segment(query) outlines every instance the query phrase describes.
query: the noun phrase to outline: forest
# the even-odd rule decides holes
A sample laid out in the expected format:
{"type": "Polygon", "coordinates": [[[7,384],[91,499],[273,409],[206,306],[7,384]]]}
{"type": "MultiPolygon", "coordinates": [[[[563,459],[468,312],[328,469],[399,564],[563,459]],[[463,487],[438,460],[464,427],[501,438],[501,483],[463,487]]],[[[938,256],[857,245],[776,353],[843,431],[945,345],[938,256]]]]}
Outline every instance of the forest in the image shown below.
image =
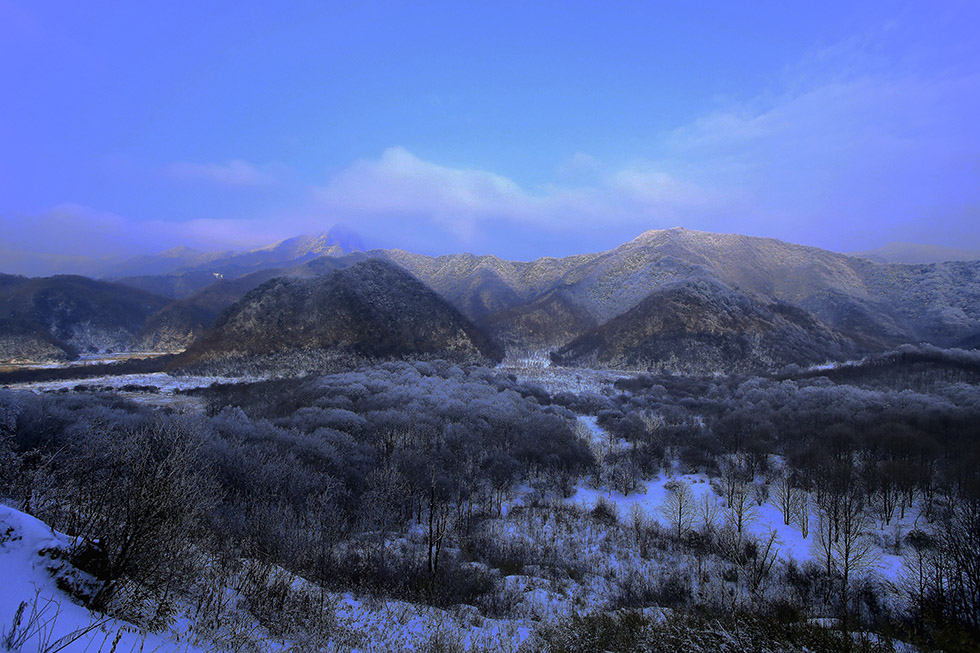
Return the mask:
{"type": "Polygon", "coordinates": [[[547,387],[526,370],[461,366],[444,361],[388,362],[344,373],[222,384],[185,392],[201,406],[197,412],[164,409],[82,385],[60,393],[0,392],[0,492],[13,507],[70,536],[71,546],[47,553],[59,587],[90,608],[119,617],[152,633],[183,623],[203,650],[368,650],[368,631],[343,617],[350,602],[376,613],[406,605],[436,609],[445,619],[410,633],[416,650],[658,651],[663,650],[975,650],[980,643],[980,399],[976,384],[980,363],[977,352],[908,347],[852,365],[820,370],[788,368],[769,376],[647,374],[614,378],[577,393],[547,387]]]}

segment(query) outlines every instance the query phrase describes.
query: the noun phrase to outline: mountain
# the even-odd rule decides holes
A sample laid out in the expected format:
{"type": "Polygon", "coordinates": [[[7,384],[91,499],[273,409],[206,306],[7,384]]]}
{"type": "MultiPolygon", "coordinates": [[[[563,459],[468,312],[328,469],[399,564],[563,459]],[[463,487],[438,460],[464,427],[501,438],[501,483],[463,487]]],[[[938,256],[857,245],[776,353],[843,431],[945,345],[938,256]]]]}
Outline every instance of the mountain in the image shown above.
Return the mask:
{"type": "MultiPolygon", "coordinates": [[[[820,249],[791,244],[772,239],[678,229],[649,231],[610,251],[559,258],[543,258],[528,262],[508,261],[496,257],[460,254],[431,257],[398,250],[381,250],[315,259],[280,272],[289,276],[312,276],[302,267],[330,259],[338,268],[352,264],[368,256],[387,259],[407,269],[476,323],[512,348],[559,348],[585,332],[633,308],[656,288],[679,281],[706,277],[761,298],[800,306],[869,350],[885,349],[907,342],[927,341],[947,347],[980,330],[980,302],[977,297],[979,263],[946,263],[927,266],[885,265],[820,249]]],[[[249,290],[249,284],[241,284],[240,293],[249,290]]]]}
{"type": "Polygon", "coordinates": [[[276,277],[307,278],[323,275],[364,260],[366,255],[356,253],[342,257],[323,257],[314,259],[302,265],[289,268],[274,268],[264,269],[233,279],[220,279],[189,296],[172,302],[146,320],[141,334],[141,341],[143,348],[154,351],[180,352],[213,325],[222,312],[249,292],[276,277]]]}
{"type": "Polygon", "coordinates": [[[491,336],[509,348],[539,350],[568,342],[578,335],[598,326],[596,318],[566,293],[562,287],[550,291],[526,303],[498,311],[482,320],[480,324],[491,336]]]}
{"type": "Polygon", "coordinates": [[[501,360],[503,352],[468,320],[442,298],[406,271],[386,261],[371,259],[328,274],[307,279],[278,277],[249,292],[222,315],[213,328],[192,344],[178,360],[178,366],[224,363],[263,357],[270,361],[308,355],[351,360],[420,357],[442,358],[463,362],[484,362],[501,360]]]}
{"type": "Polygon", "coordinates": [[[138,347],[138,336],[145,320],[168,303],[166,298],[121,285],[97,281],[83,277],[69,275],[44,278],[28,278],[0,274],[0,361],[37,361],[74,359],[79,352],[129,351],[138,347]]]}
{"type": "Polygon", "coordinates": [[[171,302],[152,315],[144,323],[139,336],[142,349],[154,351],[180,352],[209,328],[224,310],[251,290],[283,273],[279,268],[258,271],[233,280],[220,280],[185,298],[171,302]]]}
{"type": "Polygon", "coordinates": [[[189,297],[224,278],[223,274],[204,270],[198,270],[171,274],[135,276],[116,279],[114,283],[119,283],[173,299],[181,299],[189,297]]]}
{"type": "Polygon", "coordinates": [[[570,274],[600,254],[585,254],[560,258],[544,257],[528,262],[504,260],[492,255],[455,254],[432,257],[412,253],[397,250],[371,251],[372,255],[387,258],[408,270],[464,312],[470,319],[479,320],[493,313],[534,299],[554,289],[570,274]]]}
{"type": "Polygon", "coordinates": [[[285,268],[296,266],[321,256],[337,256],[364,249],[364,243],[358,234],[343,225],[336,225],[326,232],[300,235],[259,248],[243,251],[204,252],[185,247],[178,247],[156,254],[130,259],[109,269],[102,277],[158,293],[177,299],[189,296],[218,279],[239,276],[270,267],[285,268]]]}
{"type": "Polygon", "coordinates": [[[940,263],[950,261],[970,261],[980,259],[980,250],[971,250],[932,245],[895,242],[873,250],[852,253],[853,256],[861,257],[881,263],[920,264],[940,263]]]}
{"type": "MultiPolygon", "coordinates": [[[[537,303],[545,294],[560,289],[564,302],[601,324],[633,308],[656,288],[676,281],[706,277],[765,299],[798,305],[869,349],[883,349],[907,342],[929,342],[946,347],[980,330],[980,263],[945,263],[922,266],[876,264],[869,260],[766,238],[675,229],[649,231],[610,251],[559,259],[541,259],[531,262],[506,262],[491,256],[456,255],[433,258],[391,251],[390,256],[481,324],[496,325],[541,310],[537,303]],[[471,306],[488,306],[492,311],[484,315],[472,311],[471,306]],[[503,283],[486,283],[488,277],[503,283]]],[[[560,338],[581,334],[556,332],[560,340],[547,343],[555,348],[569,342],[560,338]]]]}
{"type": "MultiPolygon", "coordinates": [[[[940,346],[972,346],[980,329],[980,261],[925,264],[888,264],[766,238],[675,229],[649,231],[609,251],[558,258],[547,257],[531,261],[507,261],[495,256],[457,254],[434,257],[393,250],[343,253],[338,242],[352,243],[353,236],[343,231],[296,237],[259,249],[216,258],[201,269],[126,279],[125,283],[174,299],[142,322],[138,343],[147,349],[179,351],[205,332],[222,312],[245,295],[275,277],[310,279],[374,258],[385,260],[410,272],[491,337],[513,349],[558,350],[584,334],[636,308],[655,291],[684,281],[709,280],[764,304],[796,306],[866,351],[881,351],[906,343],[926,342],[940,346]]],[[[36,331],[20,325],[21,349],[43,349],[52,343],[31,339],[36,331]]]]}
{"type": "Polygon", "coordinates": [[[665,369],[690,373],[731,372],[753,372],[773,370],[791,363],[806,365],[852,357],[860,348],[851,340],[830,328],[802,309],[783,303],[765,301],[732,289],[709,277],[672,283],[658,288],[631,310],[580,336],[552,355],[554,362],[564,365],[637,369],[665,369]]]}
{"type": "Polygon", "coordinates": [[[103,278],[120,280],[133,276],[140,277],[170,274],[175,271],[197,268],[204,266],[213,261],[235,255],[232,251],[207,252],[184,246],[178,246],[156,254],[144,255],[122,261],[104,271],[103,278]]]}
{"type": "MultiPolygon", "coordinates": [[[[265,247],[226,256],[209,262],[205,267],[208,271],[226,276],[239,275],[266,267],[287,267],[296,265],[321,256],[333,256],[343,254],[344,250],[336,241],[330,232],[315,234],[308,234],[286,239],[265,247]]],[[[193,269],[201,269],[201,265],[193,269]]]]}

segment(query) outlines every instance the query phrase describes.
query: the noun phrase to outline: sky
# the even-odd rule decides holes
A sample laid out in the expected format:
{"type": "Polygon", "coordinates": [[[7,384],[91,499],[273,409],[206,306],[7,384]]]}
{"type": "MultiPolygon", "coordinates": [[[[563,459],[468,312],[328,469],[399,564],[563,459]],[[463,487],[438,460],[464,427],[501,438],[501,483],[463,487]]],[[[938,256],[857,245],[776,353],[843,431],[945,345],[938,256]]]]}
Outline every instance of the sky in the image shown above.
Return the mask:
{"type": "Polygon", "coordinates": [[[609,249],[650,229],[675,227],[769,237],[841,251],[868,250],[897,240],[980,250],[980,3],[972,1],[668,2],[225,2],[170,0],[166,2],[64,2],[0,0],[0,272],[85,271],[88,258],[125,257],[185,245],[201,249],[245,248],[345,224],[371,245],[434,254],[467,251],[521,260],[609,249]]]}

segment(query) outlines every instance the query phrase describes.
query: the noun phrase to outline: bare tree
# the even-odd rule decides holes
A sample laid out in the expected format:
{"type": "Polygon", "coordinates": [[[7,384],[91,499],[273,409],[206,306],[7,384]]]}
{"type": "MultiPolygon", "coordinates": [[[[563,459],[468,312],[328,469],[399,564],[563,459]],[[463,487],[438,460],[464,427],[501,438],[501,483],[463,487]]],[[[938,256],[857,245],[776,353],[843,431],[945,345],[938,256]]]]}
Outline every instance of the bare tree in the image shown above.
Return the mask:
{"type": "Polygon", "coordinates": [[[744,567],[746,571],[746,580],[750,590],[754,593],[759,593],[765,581],[769,576],[778,558],[778,547],[779,539],[777,533],[770,529],[767,535],[761,540],[754,542],[752,555],[747,556],[747,561],[744,567]]]}
{"type": "Polygon", "coordinates": [[[806,539],[809,535],[810,515],[810,500],[809,493],[800,488],[794,488],[791,494],[791,503],[790,507],[791,513],[791,522],[800,528],[802,536],[806,539]]]}
{"type": "Polygon", "coordinates": [[[859,489],[853,487],[838,494],[818,509],[818,524],[814,542],[815,553],[825,564],[828,575],[838,575],[840,580],[840,601],[843,623],[846,628],[851,580],[855,574],[872,566],[879,558],[879,552],[869,536],[870,519],[865,509],[859,489]]]}
{"type": "Polygon", "coordinates": [[[790,525],[793,520],[793,509],[794,489],[790,472],[784,468],[777,476],[772,485],[772,491],[770,494],[770,498],[775,506],[779,509],[783,516],[784,521],[784,525],[790,525]]]}
{"type": "Polygon", "coordinates": [[[710,536],[714,534],[718,528],[721,515],[721,511],[717,499],[712,492],[708,491],[703,494],[700,500],[697,501],[697,520],[700,525],[702,531],[705,535],[710,536]]]}
{"type": "Polygon", "coordinates": [[[752,486],[747,483],[736,483],[731,489],[728,502],[725,509],[726,518],[729,523],[736,531],[740,538],[745,528],[757,518],[758,513],[754,505],[752,486]]]}
{"type": "Polygon", "coordinates": [[[661,513],[667,520],[678,539],[692,528],[696,512],[696,503],[692,492],[688,483],[680,481],[671,481],[664,486],[668,493],[661,507],[661,513]]]}
{"type": "Polygon", "coordinates": [[[842,613],[846,619],[851,577],[855,574],[872,566],[880,557],[878,550],[869,536],[870,519],[857,492],[846,494],[842,500],[839,521],[836,528],[837,536],[832,545],[832,549],[836,565],[841,575],[841,601],[842,613]]]}
{"type": "Polygon", "coordinates": [[[723,491],[723,495],[727,503],[731,503],[735,492],[741,486],[751,482],[752,478],[748,468],[749,467],[745,454],[730,454],[720,458],[719,463],[723,491]]]}
{"type": "MultiPolygon", "coordinates": [[[[171,590],[178,576],[190,562],[190,544],[199,523],[214,497],[202,472],[198,453],[200,442],[193,424],[185,420],[162,419],[148,426],[106,434],[101,451],[92,453],[91,463],[109,465],[103,474],[82,478],[69,498],[76,514],[74,534],[78,536],[74,553],[77,560],[87,560],[87,566],[95,565],[102,582],[92,602],[98,609],[134,605],[147,595],[163,601],[171,590]],[[125,586],[127,597],[120,592],[125,586]]],[[[94,472],[90,464],[87,469],[74,468],[75,472],[94,472]]]]}

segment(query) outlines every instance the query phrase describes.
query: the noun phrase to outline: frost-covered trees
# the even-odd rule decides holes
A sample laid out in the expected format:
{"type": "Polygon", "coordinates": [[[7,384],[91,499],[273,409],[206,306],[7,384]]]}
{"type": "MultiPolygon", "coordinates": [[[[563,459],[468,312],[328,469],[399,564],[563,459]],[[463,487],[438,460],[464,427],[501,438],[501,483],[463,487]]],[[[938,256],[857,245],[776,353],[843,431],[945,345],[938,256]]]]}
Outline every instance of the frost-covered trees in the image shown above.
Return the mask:
{"type": "MultiPolygon", "coordinates": [[[[96,547],[100,577],[104,579],[93,600],[97,607],[104,608],[119,600],[122,588],[134,586],[164,596],[174,584],[190,559],[188,553],[201,521],[213,502],[212,484],[201,468],[200,441],[193,423],[173,419],[159,421],[132,431],[118,433],[103,443],[109,457],[100,461],[109,466],[108,473],[100,477],[105,486],[100,487],[89,477],[87,487],[80,484],[71,500],[80,519],[76,534],[84,536],[87,542],[98,542],[96,547]]],[[[129,602],[137,600],[139,595],[122,598],[129,602]]]]}

